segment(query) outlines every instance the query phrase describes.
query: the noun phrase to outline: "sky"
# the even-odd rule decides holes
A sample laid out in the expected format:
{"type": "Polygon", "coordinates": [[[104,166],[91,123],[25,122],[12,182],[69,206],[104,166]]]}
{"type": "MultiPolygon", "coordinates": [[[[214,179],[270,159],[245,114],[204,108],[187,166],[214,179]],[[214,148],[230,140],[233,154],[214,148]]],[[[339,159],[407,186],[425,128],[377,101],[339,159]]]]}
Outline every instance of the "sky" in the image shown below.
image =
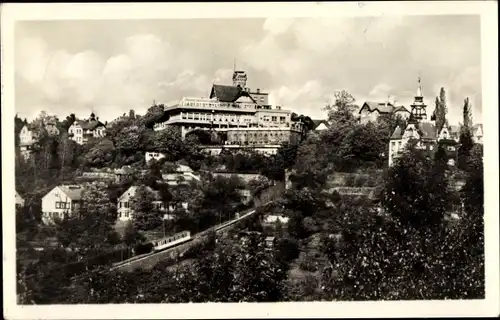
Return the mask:
{"type": "Polygon", "coordinates": [[[80,118],[87,118],[92,111],[103,120],[110,121],[132,109],[142,115],[154,102],[164,103],[184,97],[208,97],[213,83],[230,85],[234,62],[237,69],[245,70],[248,76],[247,87],[270,93],[270,103],[316,119],[326,118],[324,106],[332,102],[335,90],[346,90],[353,95],[358,106],[367,101],[384,102],[388,99],[409,108],[417,89],[417,77],[421,77],[423,93],[429,115],[434,108],[434,101],[441,87],[446,88],[450,123],[458,123],[461,119],[464,98],[469,97],[472,104],[474,121],[482,123],[480,17],[472,15],[435,15],[431,16],[392,16],[341,18],[255,19],[92,20],[26,21],[15,23],[15,95],[16,111],[20,117],[31,119],[43,110],[62,119],[71,113],[80,118]]]}

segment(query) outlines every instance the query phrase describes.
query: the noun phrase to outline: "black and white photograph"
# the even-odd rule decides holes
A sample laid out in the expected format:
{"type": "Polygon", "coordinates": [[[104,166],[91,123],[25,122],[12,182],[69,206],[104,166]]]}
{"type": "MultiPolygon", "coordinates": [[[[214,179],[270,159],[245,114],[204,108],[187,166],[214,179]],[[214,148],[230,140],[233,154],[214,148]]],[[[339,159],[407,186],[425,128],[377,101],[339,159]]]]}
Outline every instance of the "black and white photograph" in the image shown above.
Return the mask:
{"type": "Polygon", "coordinates": [[[285,316],[341,315],[323,308],[345,302],[353,313],[343,310],[342,315],[378,316],[386,312],[403,316],[411,311],[403,302],[437,303],[436,312],[421,303],[413,313],[429,316],[471,314],[495,316],[499,315],[498,163],[498,23],[497,2],[417,2],[300,3],[112,4],[48,4],[2,5],[2,120],[2,156],[4,267],[5,318],[193,318],[196,307],[204,308],[197,318],[213,318],[209,306],[214,309],[231,306],[235,313],[214,310],[218,317],[247,317],[260,310],[260,316],[285,316]],[[134,313],[132,309],[146,306],[165,307],[162,312],[134,313]],[[178,306],[190,308],[189,315],[165,311],[178,306]],[[24,19],[19,10],[32,6],[47,10],[32,9],[24,19]],[[383,310],[369,313],[362,304],[383,310]]]}

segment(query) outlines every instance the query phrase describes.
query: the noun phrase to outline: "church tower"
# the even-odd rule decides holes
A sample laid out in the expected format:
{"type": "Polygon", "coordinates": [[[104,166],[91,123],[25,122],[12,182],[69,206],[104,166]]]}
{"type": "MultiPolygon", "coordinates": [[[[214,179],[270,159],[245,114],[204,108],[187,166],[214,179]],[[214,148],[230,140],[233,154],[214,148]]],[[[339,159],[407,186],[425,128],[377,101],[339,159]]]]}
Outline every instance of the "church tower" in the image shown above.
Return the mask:
{"type": "Polygon", "coordinates": [[[414,101],[412,105],[411,106],[411,113],[410,118],[416,121],[425,120],[427,119],[426,108],[427,107],[423,101],[423,98],[421,86],[421,81],[419,76],[418,78],[418,84],[417,93],[415,97],[414,96],[414,101]]]}

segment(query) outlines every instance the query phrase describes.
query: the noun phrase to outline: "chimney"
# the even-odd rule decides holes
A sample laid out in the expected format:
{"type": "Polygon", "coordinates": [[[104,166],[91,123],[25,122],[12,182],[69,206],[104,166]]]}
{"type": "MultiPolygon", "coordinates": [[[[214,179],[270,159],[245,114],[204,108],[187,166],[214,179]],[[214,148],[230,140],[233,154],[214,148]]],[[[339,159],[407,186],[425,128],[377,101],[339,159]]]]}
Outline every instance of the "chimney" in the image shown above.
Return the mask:
{"type": "Polygon", "coordinates": [[[260,93],[260,88],[257,88],[256,91],[258,93],[260,93]]]}
{"type": "Polygon", "coordinates": [[[276,106],[277,111],[278,110],[281,110],[281,106],[276,106]]]}

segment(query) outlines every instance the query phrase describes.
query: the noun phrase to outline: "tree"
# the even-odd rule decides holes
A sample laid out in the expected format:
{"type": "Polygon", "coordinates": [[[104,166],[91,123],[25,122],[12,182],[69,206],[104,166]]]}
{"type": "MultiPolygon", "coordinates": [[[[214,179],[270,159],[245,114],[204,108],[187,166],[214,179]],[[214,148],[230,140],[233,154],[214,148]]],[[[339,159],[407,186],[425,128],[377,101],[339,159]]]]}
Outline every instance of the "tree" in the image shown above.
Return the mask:
{"type": "Polygon", "coordinates": [[[158,210],[153,203],[156,199],[154,192],[151,188],[142,185],[138,186],[135,194],[132,198],[132,206],[134,213],[134,226],[139,230],[150,230],[156,228],[162,224],[162,218],[161,214],[158,210]]]}
{"type": "Polygon", "coordinates": [[[428,227],[431,230],[440,224],[445,214],[449,209],[449,191],[447,178],[445,174],[445,168],[438,166],[434,166],[432,161],[423,154],[411,147],[389,170],[386,178],[384,198],[382,202],[386,210],[398,221],[405,227],[412,227],[426,231],[428,227]]]}
{"type": "Polygon", "coordinates": [[[458,164],[459,168],[463,169],[467,169],[467,164],[470,153],[474,145],[473,137],[472,132],[472,123],[471,106],[468,98],[464,99],[463,116],[463,123],[460,129],[460,141],[459,139],[460,146],[458,150],[458,164]]]}
{"type": "Polygon", "coordinates": [[[115,156],[114,152],[115,148],[114,147],[113,142],[107,139],[104,139],[92,147],[89,152],[84,155],[85,163],[87,166],[100,168],[105,167],[109,167],[113,161],[115,156]]]}
{"type": "Polygon", "coordinates": [[[83,253],[99,251],[116,245],[118,241],[118,237],[113,227],[116,221],[117,215],[116,207],[109,199],[108,194],[104,188],[96,185],[87,185],[83,193],[80,207],[76,208],[75,213],[63,220],[59,226],[59,230],[68,230],[66,234],[71,234],[72,239],[71,243],[83,253]]]}
{"type": "Polygon", "coordinates": [[[328,119],[330,123],[333,123],[333,125],[351,125],[355,123],[356,119],[354,115],[354,112],[358,106],[354,105],[355,100],[353,96],[345,90],[339,91],[334,91],[334,105],[328,105],[324,108],[328,113],[328,119]]]}
{"type": "Polygon", "coordinates": [[[140,233],[138,231],[135,227],[133,223],[129,222],[126,226],[124,231],[123,238],[123,242],[128,246],[132,246],[145,240],[145,237],[140,233]]]}
{"type": "Polygon", "coordinates": [[[163,103],[158,105],[155,104],[149,108],[146,113],[141,119],[142,124],[146,127],[148,128],[152,128],[154,124],[157,120],[161,118],[161,117],[164,113],[164,107],[163,103]]]}
{"type": "Polygon", "coordinates": [[[440,96],[436,97],[435,106],[435,110],[433,116],[435,119],[436,123],[436,127],[440,130],[443,126],[447,124],[447,120],[446,118],[447,112],[446,97],[446,93],[444,88],[442,87],[440,91],[440,96]]]}

